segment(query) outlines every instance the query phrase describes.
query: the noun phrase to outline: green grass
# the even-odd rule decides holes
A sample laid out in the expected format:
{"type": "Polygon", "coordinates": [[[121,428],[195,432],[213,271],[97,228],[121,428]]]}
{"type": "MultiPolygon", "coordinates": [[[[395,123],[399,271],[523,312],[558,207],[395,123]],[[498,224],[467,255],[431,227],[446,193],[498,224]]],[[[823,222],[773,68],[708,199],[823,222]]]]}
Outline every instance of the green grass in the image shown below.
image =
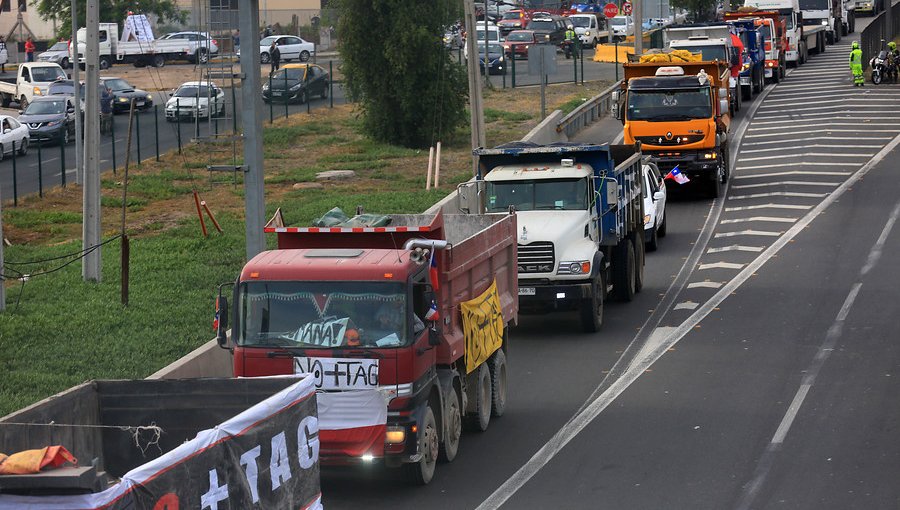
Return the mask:
{"type": "Polygon", "coordinates": [[[81,224],[83,215],[66,211],[44,211],[28,209],[11,208],[3,211],[4,215],[4,220],[22,228],[32,229],[38,227],[43,227],[49,224],[81,224]]]}
{"type": "Polygon", "coordinates": [[[268,127],[264,130],[263,139],[264,146],[283,146],[298,143],[302,137],[309,135],[317,135],[334,133],[335,127],[325,123],[309,123],[300,125],[268,127]]]}
{"type": "Polygon", "coordinates": [[[566,102],[561,105],[558,109],[560,109],[564,115],[570,113],[580,106],[586,102],[588,98],[576,98],[566,102]]]}
{"type": "Polygon", "coordinates": [[[510,112],[488,108],[484,108],[484,118],[486,123],[498,121],[520,122],[533,118],[533,115],[527,113],[515,112],[510,112]]]}

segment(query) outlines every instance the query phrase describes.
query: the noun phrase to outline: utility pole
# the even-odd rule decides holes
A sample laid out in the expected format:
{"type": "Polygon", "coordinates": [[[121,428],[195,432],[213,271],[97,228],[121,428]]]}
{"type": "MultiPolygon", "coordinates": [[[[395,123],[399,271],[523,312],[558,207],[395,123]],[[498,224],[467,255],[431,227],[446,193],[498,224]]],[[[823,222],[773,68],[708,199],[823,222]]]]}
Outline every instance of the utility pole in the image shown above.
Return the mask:
{"type": "MultiPolygon", "coordinates": [[[[245,224],[246,252],[248,260],[264,250],[265,244],[263,228],[265,209],[264,200],[262,118],[263,113],[261,96],[260,63],[260,55],[258,51],[243,51],[240,56],[242,105],[243,113],[244,180],[245,194],[245,224]]],[[[243,40],[252,42],[247,47],[255,48],[254,41],[259,41],[259,0],[242,0],[239,4],[239,28],[243,40]]]]}
{"type": "Polygon", "coordinates": [[[72,77],[74,84],[74,99],[76,111],[75,120],[75,149],[76,171],[76,184],[84,184],[84,170],[83,159],[84,155],[82,115],[81,114],[81,94],[79,85],[80,77],[80,67],[78,61],[78,45],[77,32],[78,28],[77,5],[77,0],[71,0],[71,38],[73,50],[73,57],[70,64],[73,66],[72,77]]]}
{"type": "MultiPolygon", "coordinates": [[[[469,92],[471,143],[473,149],[486,145],[484,129],[481,82],[478,76],[478,65],[475,58],[468,58],[467,65],[469,92]]],[[[472,0],[465,0],[464,5],[464,14],[467,37],[466,38],[467,54],[473,56],[477,55],[475,39],[477,38],[474,10],[474,4],[472,0]]],[[[473,175],[477,175],[478,167],[478,161],[477,156],[473,155],[473,175]]]]}
{"type": "Polygon", "coordinates": [[[885,43],[893,40],[892,15],[893,6],[892,8],[893,0],[885,0],[885,8],[886,12],[884,14],[884,32],[885,36],[884,39],[885,43]]]}
{"type": "Polygon", "coordinates": [[[488,30],[488,0],[485,0],[484,17],[484,57],[483,55],[484,63],[484,73],[485,85],[490,88],[491,84],[489,72],[489,46],[490,38],[488,30]]]}
{"type": "Polygon", "coordinates": [[[635,31],[634,54],[639,57],[643,52],[642,40],[643,36],[642,18],[643,14],[643,0],[632,0],[633,18],[635,25],[635,31]]]}
{"type": "MultiPolygon", "coordinates": [[[[99,0],[87,0],[86,33],[85,63],[86,67],[85,149],[85,172],[83,188],[83,249],[87,250],[100,244],[101,225],[100,210],[100,179],[99,164],[100,128],[99,123],[100,111],[99,96],[97,92],[99,85],[99,0]]],[[[83,280],[97,282],[101,281],[101,252],[99,247],[85,254],[82,265],[83,280]]]]}

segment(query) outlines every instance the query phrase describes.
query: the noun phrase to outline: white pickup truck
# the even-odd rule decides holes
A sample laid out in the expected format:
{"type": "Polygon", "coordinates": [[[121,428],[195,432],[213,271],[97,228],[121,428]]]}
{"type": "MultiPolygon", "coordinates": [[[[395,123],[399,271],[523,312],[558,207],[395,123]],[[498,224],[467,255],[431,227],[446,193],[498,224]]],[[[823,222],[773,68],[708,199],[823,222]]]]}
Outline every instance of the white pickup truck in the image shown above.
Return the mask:
{"type": "Polygon", "coordinates": [[[45,95],[50,84],[59,79],[68,79],[67,75],[59,64],[43,62],[22,63],[17,69],[15,78],[4,79],[0,80],[0,105],[5,108],[9,106],[11,102],[17,102],[23,111],[34,97],[45,95]]]}
{"type": "MultiPolygon", "coordinates": [[[[99,64],[101,69],[107,69],[114,63],[130,63],[137,67],[151,66],[156,67],[163,67],[168,60],[184,60],[192,50],[190,42],[184,39],[173,39],[169,40],[155,39],[147,41],[136,40],[120,41],[118,24],[113,23],[99,23],[99,64]]],[[[85,50],[86,32],[85,28],[80,28],[77,33],[78,46],[77,61],[83,68],[85,60],[84,54],[85,50]]],[[[75,57],[70,43],[70,61],[75,62],[75,57]]]]}

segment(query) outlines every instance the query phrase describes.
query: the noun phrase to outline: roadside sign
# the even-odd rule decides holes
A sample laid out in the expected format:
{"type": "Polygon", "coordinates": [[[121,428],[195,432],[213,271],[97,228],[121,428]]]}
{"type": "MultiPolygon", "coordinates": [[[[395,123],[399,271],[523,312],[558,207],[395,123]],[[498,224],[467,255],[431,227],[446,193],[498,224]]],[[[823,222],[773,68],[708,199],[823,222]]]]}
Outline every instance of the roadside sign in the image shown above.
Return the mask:
{"type": "Polygon", "coordinates": [[[616,4],[612,3],[609,3],[604,6],[603,11],[604,15],[608,18],[612,18],[618,15],[618,8],[616,4]]]}
{"type": "Polygon", "coordinates": [[[528,47],[528,74],[533,75],[549,75],[556,74],[557,70],[556,51],[556,46],[548,44],[536,44],[528,47]]]}
{"type": "Polygon", "coordinates": [[[622,4],[622,10],[623,14],[627,15],[631,15],[632,13],[632,3],[627,1],[622,4]]]}

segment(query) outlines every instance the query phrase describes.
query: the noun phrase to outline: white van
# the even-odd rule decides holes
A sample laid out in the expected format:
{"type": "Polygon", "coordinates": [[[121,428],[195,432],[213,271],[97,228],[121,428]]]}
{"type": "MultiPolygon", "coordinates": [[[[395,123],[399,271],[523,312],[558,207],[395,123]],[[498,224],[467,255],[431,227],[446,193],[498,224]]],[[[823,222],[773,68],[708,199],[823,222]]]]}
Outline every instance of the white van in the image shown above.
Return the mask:
{"type": "MultiPolygon", "coordinates": [[[[500,30],[498,25],[488,23],[486,32],[484,22],[476,22],[476,43],[485,40],[487,33],[487,38],[488,42],[500,44],[502,41],[500,30]]],[[[464,55],[467,60],[468,57],[468,46],[464,44],[464,55]]]]}
{"type": "Polygon", "coordinates": [[[605,41],[608,33],[605,30],[601,35],[601,23],[596,14],[590,13],[583,13],[579,14],[573,14],[568,16],[568,24],[572,25],[582,44],[588,47],[594,47],[599,43],[605,41]]]}

